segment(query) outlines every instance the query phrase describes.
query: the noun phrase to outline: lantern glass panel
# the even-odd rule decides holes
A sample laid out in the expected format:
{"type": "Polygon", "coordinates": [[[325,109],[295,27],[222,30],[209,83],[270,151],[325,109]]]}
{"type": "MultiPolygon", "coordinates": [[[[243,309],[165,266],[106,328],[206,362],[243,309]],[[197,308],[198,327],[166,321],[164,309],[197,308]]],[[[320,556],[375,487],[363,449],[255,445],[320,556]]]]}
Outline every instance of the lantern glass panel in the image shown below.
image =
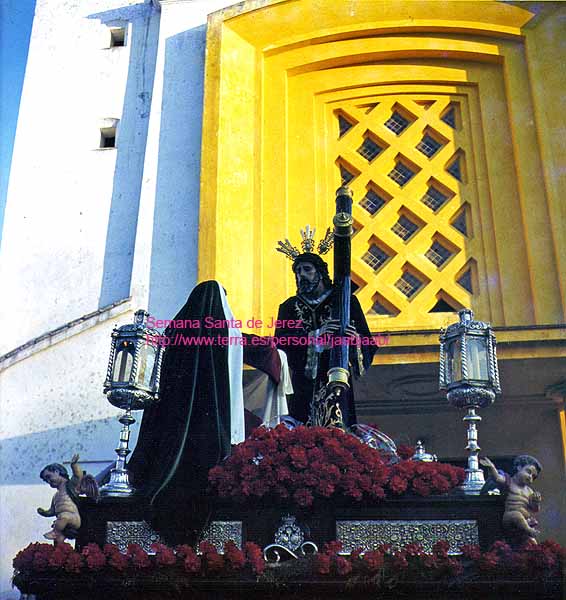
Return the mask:
{"type": "Polygon", "coordinates": [[[486,339],[478,337],[468,337],[466,341],[467,345],[468,375],[470,379],[485,381],[489,381],[488,362],[488,357],[486,343],[486,339]]]}
{"type": "Polygon", "coordinates": [[[124,342],[116,354],[112,379],[113,382],[127,382],[129,381],[133,363],[133,344],[124,342]]]}
{"type": "Polygon", "coordinates": [[[150,389],[152,376],[156,359],[156,348],[150,344],[144,343],[140,345],[139,353],[139,357],[137,377],[137,384],[150,389]]]}
{"type": "Polygon", "coordinates": [[[460,346],[460,339],[455,339],[448,344],[447,353],[447,364],[448,384],[462,380],[462,368],[460,346]]]}

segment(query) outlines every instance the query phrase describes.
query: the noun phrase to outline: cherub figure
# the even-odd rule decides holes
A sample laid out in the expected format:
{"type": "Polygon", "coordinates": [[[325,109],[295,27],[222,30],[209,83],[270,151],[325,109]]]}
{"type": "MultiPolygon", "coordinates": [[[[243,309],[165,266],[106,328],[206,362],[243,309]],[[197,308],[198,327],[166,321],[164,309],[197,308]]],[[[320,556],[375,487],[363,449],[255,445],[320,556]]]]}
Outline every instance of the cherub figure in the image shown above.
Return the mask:
{"type": "Polygon", "coordinates": [[[539,511],[542,498],[540,493],[533,490],[530,486],[540,473],[542,469],[540,462],[534,457],[527,455],[519,455],[513,459],[513,472],[511,476],[499,471],[488,457],[480,458],[480,463],[489,469],[491,476],[495,481],[502,492],[506,492],[505,509],[502,522],[512,538],[519,543],[530,541],[536,543],[536,538],[539,533],[538,523],[532,514],[539,511]]]}
{"type": "Polygon", "coordinates": [[[66,538],[75,538],[81,523],[81,519],[77,504],[78,497],[81,492],[95,499],[98,495],[98,487],[94,478],[83,471],[78,463],[80,455],[76,454],[71,459],[72,478],[70,479],[66,468],[58,463],[52,463],[43,468],[40,474],[41,479],[57,490],[53,497],[50,509],[37,508],[37,512],[44,517],[57,516],[50,531],[44,534],[45,538],[53,540],[55,544],[64,542],[66,538]]]}

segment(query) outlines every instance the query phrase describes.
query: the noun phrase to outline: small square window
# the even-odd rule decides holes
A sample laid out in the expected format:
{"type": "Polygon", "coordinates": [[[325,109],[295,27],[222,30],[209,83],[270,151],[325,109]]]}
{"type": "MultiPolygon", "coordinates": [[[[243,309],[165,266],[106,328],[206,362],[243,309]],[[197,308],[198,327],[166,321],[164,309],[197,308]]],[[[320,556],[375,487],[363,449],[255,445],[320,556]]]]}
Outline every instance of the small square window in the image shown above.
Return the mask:
{"type": "Polygon", "coordinates": [[[424,255],[434,264],[438,267],[442,266],[452,255],[452,252],[443,246],[438,242],[434,241],[432,245],[429,249],[424,255]]]}
{"type": "Polygon", "coordinates": [[[442,144],[429,135],[425,134],[423,138],[416,147],[422,153],[430,159],[442,146],[442,144]]]}
{"type": "Polygon", "coordinates": [[[100,129],[100,148],[116,148],[116,127],[106,127],[100,129]]]}
{"type": "Polygon", "coordinates": [[[365,137],[363,144],[356,151],[370,162],[378,156],[384,149],[381,147],[369,137],[365,137]]]}
{"type": "Polygon", "coordinates": [[[374,215],[379,209],[383,207],[386,202],[384,199],[372,190],[370,189],[363,198],[359,201],[359,205],[363,207],[369,214],[374,215]]]}
{"type": "Polygon", "coordinates": [[[392,171],[387,175],[392,179],[401,186],[403,186],[414,177],[415,173],[411,169],[401,162],[398,162],[392,171]]]}
{"type": "Polygon", "coordinates": [[[394,111],[390,118],[385,122],[385,126],[395,133],[397,135],[399,135],[410,125],[410,121],[404,117],[398,112],[394,111]]]}
{"type": "Polygon", "coordinates": [[[401,291],[407,298],[411,298],[422,286],[423,282],[415,276],[408,272],[405,272],[397,282],[395,283],[395,287],[401,291]]]}
{"type": "Polygon", "coordinates": [[[447,196],[431,185],[428,190],[421,200],[423,203],[434,211],[439,210],[446,202],[448,200],[448,196],[447,196]]]}
{"type": "Polygon", "coordinates": [[[110,29],[110,47],[124,47],[125,45],[126,34],[126,30],[125,26],[120,28],[116,28],[110,29]]]}
{"type": "Polygon", "coordinates": [[[392,315],[392,312],[386,307],[383,304],[376,300],[372,306],[372,311],[377,314],[380,315],[384,315],[388,316],[392,315]]]}
{"type": "Polygon", "coordinates": [[[342,185],[346,185],[355,178],[355,175],[351,173],[351,172],[342,165],[340,165],[340,170],[342,185]]]}
{"type": "Polygon", "coordinates": [[[389,256],[386,252],[374,244],[369,249],[362,258],[362,260],[376,271],[388,260],[389,256]]]}
{"type": "Polygon", "coordinates": [[[395,233],[402,239],[405,241],[409,239],[419,228],[418,225],[409,220],[408,218],[403,215],[401,215],[398,220],[391,229],[395,233]]]}

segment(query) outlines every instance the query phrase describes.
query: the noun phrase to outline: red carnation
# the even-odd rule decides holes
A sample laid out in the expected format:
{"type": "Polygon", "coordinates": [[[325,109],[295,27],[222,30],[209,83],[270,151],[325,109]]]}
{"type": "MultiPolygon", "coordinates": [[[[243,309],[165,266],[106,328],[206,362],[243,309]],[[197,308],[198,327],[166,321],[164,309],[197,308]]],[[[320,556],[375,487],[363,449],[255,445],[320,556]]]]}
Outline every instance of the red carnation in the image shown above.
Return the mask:
{"type": "Polygon", "coordinates": [[[129,544],[127,548],[127,555],[130,559],[132,565],[137,569],[143,569],[151,567],[151,561],[147,553],[143,549],[142,547],[137,544],[129,544]]]}
{"type": "Polygon", "coordinates": [[[215,545],[208,541],[204,540],[199,543],[199,547],[198,548],[200,553],[205,555],[210,553],[213,554],[217,553],[217,551],[215,545]]]}
{"type": "Polygon", "coordinates": [[[352,565],[350,561],[344,557],[340,556],[336,556],[334,564],[335,564],[336,571],[339,576],[345,576],[352,572],[352,565]]]}
{"type": "Polygon", "coordinates": [[[114,569],[118,571],[122,572],[128,568],[129,560],[127,556],[119,552],[113,553],[108,557],[108,565],[114,569]]]}
{"type": "MultiPolygon", "coordinates": [[[[63,567],[66,561],[70,551],[65,550],[62,546],[58,544],[55,548],[48,560],[48,565],[50,569],[58,569],[63,567]]],[[[71,547],[71,552],[75,552],[74,551],[71,547]]]]}
{"type": "Polygon", "coordinates": [[[336,555],[337,554],[343,550],[343,546],[342,542],[338,541],[331,541],[326,543],[325,543],[323,547],[323,553],[332,555],[336,555]]]}
{"type": "Polygon", "coordinates": [[[306,452],[303,447],[294,446],[289,448],[288,453],[291,460],[291,464],[299,469],[303,469],[308,466],[308,462],[306,452]]]}
{"type": "Polygon", "coordinates": [[[371,496],[375,498],[381,499],[385,498],[385,491],[381,485],[373,485],[370,491],[371,496]]]}
{"type": "Polygon", "coordinates": [[[32,567],[34,571],[42,572],[47,570],[49,566],[49,560],[50,556],[44,552],[35,552],[33,559],[32,567]]]}
{"type": "Polygon", "coordinates": [[[202,564],[200,559],[193,550],[192,552],[185,555],[183,563],[184,568],[186,572],[192,573],[196,573],[200,572],[202,564]]]}
{"type": "Polygon", "coordinates": [[[376,550],[366,552],[363,557],[364,564],[366,568],[370,573],[374,573],[383,567],[384,563],[384,555],[380,552],[376,550]]]}
{"type": "Polygon", "coordinates": [[[329,555],[322,553],[316,554],[313,560],[313,568],[316,574],[321,575],[326,575],[330,574],[330,568],[331,560],[329,555]]]}
{"type": "Polygon", "coordinates": [[[324,453],[322,449],[318,447],[310,448],[307,452],[307,456],[308,460],[311,464],[314,462],[320,461],[320,462],[324,461],[324,453]]]}
{"type": "Polygon", "coordinates": [[[405,553],[409,556],[420,556],[424,554],[424,551],[422,545],[417,543],[410,543],[405,546],[405,553]]]}
{"type": "Polygon", "coordinates": [[[433,544],[432,549],[434,555],[440,558],[445,558],[448,556],[448,552],[450,547],[449,543],[445,540],[439,540],[433,544]]]}
{"type": "Polygon", "coordinates": [[[405,460],[409,460],[410,459],[414,456],[415,452],[415,448],[414,446],[406,445],[399,445],[397,448],[397,453],[400,458],[405,460]]]}
{"type": "Polygon", "coordinates": [[[424,478],[415,478],[412,483],[413,489],[417,494],[424,496],[429,496],[431,492],[430,486],[425,482],[424,478]]]}
{"type": "Polygon", "coordinates": [[[29,569],[32,565],[34,556],[38,543],[34,543],[27,546],[27,547],[17,553],[17,554],[13,560],[13,566],[15,570],[22,571],[29,569]]]}
{"type": "Polygon", "coordinates": [[[82,549],[81,555],[85,558],[86,565],[89,570],[96,571],[101,570],[106,564],[106,557],[104,553],[97,544],[90,543],[82,549]]]}
{"type": "Polygon", "coordinates": [[[167,546],[163,544],[159,543],[155,543],[151,545],[151,549],[155,552],[155,558],[156,564],[160,566],[175,565],[176,563],[176,556],[173,550],[167,546]]]}
{"type": "Polygon", "coordinates": [[[105,555],[109,558],[117,554],[121,554],[120,550],[117,545],[111,544],[105,544],[102,549],[105,555]]]}
{"type": "Polygon", "coordinates": [[[261,548],[256,544],[252,542],[247,542],[244,546],[245,555],[252,570],[255,574],[259,575],[263,573],[265,569],[265,562],[261,548]]]}
{"type": "Polygon", "coordinates": [[[293,498],[298,505],[302,507],[308,507],[312,505],[314,498],[312,494],[309,490],[303,488],[295,491],[293,495],[293,498]]]}
{"type": "Polygon", "coordinates": [[[316,492],[322,496],[327,498],[331,496],[335,491],[335,486],[331,483],[327,481],[320,480],[316,486],[316,492]]]}
{"type": "Polygon", "coordinates": [[[222,571],[224,567],[224,557],[217,553],[207,553],[205,557],[206,561],[206,569],[208,573],[217,573],[222,571]]]}
{"type": "Polygon", "coordinates": [[[471,560],[476,561],[480,559],[481,555],[481,551],[479,545],[463,545],[460,549],[464,557],[471,560]]]}
{"type": "Polygon", "coordinates": [[[400,570],[404,570],[408,568],[408,563],[405,552],[400,551],[394,554],[392,558],[392,564],[395,568],[400,570]]]}
{"type": "Polygon", "coordinates": [[[389,487],[393,493],[397,494],[401,494],[405,492],[408,486],[407,480],[402,478],[398,475],[394,475],[391,479],[389,483],[389,487]]]}
{"type": "Polygon", "coordinates": [[[80,573],[83,561],[81,555],[75,552],[68,554],[66,561],[63,567],[66,572],[73,573],[80,573]]]}
{"type": "Polygon", "coordinates": [[[229,566],[233,570],[239,570],[243,568],[246,562],[245,554],[238,548],[234,542],[230,540],[224,544],[224,557],[229,566]]]}
{"type": "Polygon", "coordinates": [[[478,562],[478,568],[483,572],[488,574],[492,574],[496,572],[499,564],[499,558],[495,552],[488,552],[483,554],[478,562]]]}

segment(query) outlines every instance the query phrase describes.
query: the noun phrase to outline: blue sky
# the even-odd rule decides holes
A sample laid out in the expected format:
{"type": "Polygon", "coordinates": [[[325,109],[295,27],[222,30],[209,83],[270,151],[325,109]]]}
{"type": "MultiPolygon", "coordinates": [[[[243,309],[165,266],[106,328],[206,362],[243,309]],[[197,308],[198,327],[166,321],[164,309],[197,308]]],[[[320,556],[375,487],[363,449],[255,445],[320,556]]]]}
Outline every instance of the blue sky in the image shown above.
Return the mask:
{"type": "Polygon", "coordinates": [[[1,241],[9,173],[11,161],[14,138],[27,57],[35,4],[35,0],[0,0],[0,239],[1,241]]]}

